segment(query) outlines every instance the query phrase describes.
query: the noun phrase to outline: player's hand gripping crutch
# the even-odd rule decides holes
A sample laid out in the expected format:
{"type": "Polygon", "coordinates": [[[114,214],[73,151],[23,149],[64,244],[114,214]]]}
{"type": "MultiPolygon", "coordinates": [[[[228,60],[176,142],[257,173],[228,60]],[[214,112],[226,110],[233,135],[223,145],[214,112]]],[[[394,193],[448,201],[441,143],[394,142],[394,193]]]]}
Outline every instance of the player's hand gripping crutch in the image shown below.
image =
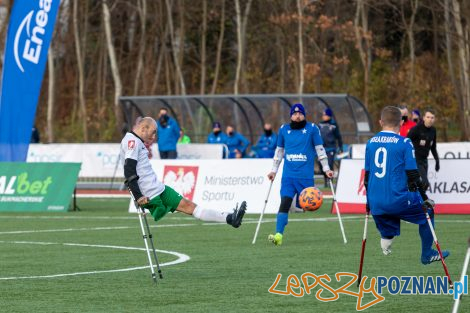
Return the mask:
{"type": "Polygon", "coordinates": [[[265,203],[258,222],[254,236],[252,243],[253,244],[255,244],[258,234],[262,220],[267,204],[271,190],[274,180],[275,179],[271,180],[267,195],[265,201],[265,203]]]}
{"type": "MultiPolygon", "coordinates": [[[[467,272],[468,266],[470,259],[470,237],[468,240],[468,246],[466,255],[462,271],[460,281],[461,284],[463,282],[467,272]]],[[[461,298],[462,298],[462,294],[455,299],[455,300],[453,308],[452,313],[457,313],[461,298]]],[[[455,293],[458,290],[454,290],[455,293]]]]}
{"type": "Polygon", "coordinates": [[[358,280],[357,285],[359,288],[362,278],[362,274],[364,259],[366,245],[367,235],[367,230],[369,217],[370,213],[370,209],[367,203],[366,204],[366,212],[364,228],[362,243],[361,253],[359,269],[358,274],[358,280]]]}
{"type": "Polygon", "coordinates": [[[439,254],[445,273],[448,278],[450,287],[452,288],[453,287],[453,283],[452,281],[446,264],[436,235],[435,232],[430,216],[428,212],[428,209],[434,209],[435,204],[433,200],[429,199],[428,198],[425,202],[424,200],[422,207],[424,212],[433,237],[434,243],[439,254]]]}
{"type": "Polygon", "coordinates": [[[156,284],[157,280],[152,260],[149,249],[148,241],[150,241],[159,276],[162,280],[163,277],[158,260],[155,248],[153,243],[153,239],[146,217],[145,209],[140,206],[135,198],[133,193],[129,186],[128,182],[126,179],[125,184],[127,187],[135,206],[137,210],[143,238],[147,254],[152,277],[152,278],[156,284]],[[144,220],[147,228],[147,234],[145,231],[142,220],[144,220]]]}
{"type": "Polygon", "coordinates": [[[345,233],[341,217],[339,207],[337,202],[335,193],[331,177],[330,179],[328,179],[332,193],[333,197],[333,202],[335,203],[336,211],[338,218],[340,226],[341,232],[342,232],[343,240],[345,244],[347,243],[347,239],[345,233]]]}

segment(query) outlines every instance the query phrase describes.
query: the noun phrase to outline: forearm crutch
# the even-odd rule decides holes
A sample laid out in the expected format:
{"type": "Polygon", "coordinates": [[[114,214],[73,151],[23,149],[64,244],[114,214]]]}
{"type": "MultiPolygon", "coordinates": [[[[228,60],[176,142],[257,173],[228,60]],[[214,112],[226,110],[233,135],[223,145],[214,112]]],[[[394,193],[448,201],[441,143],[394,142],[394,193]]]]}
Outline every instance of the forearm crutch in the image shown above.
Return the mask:
{"type": "Polygon", "coordinates": [[[340,213],[339,207],[337,202],[335,193],[332,181],[332,179],[329,179],[328,178],[333,197],[333,202],[335,203],[336,211],[338,218],[342,235],[343,237],[344,244],[348,243],[347,242],[347,241],[343,225],[340,213]]]}
{"type": "Polygon", "coordinates": [[[255,244],[258,234],[262,220],[267,204],[271,190],[274,180],[271,180],[267,195],[265,201],[265,203],[258,222],[254,236],[252,243],[253,244],[255,244]]]}
{"type": "Polygon", "coordinates": [[[448,269],[446,264],[438,241],[435,232],[430,216],[428,212],[428,209],[426,205],[423,205],[422,208],[426,216],[427,221],[431,231],[436,249],[437,249],[442,263],[445,273],[448,278],[450,287],[453,287],[453,285],[448,269]]]}
{"type": "Polygon", "coordinates": [[[163,277],[158,260],[155,248],[153,242],[153,238],[146,218],[146,214],[144,208],[140,207],[131,190],[126,180],[125,183],[127,187],[136,208],[138,212],[139,222],[141,227],[142,235],[144,241],[145,247],[147,254],[150,267],[152,278],[156,284],[157,280],[152,260],[150,253],[148,241],[150,241],[151,246],[157,269],[159,276],[162,280],[163,277]],[[144,225],[143,219],[144,220],[147,228],[147,233],[145,232],[144,225]]]}
{"type": "Polygon", "coordinates": [[[368,220],[369,220],[370,211],[367,204],[366,205],[366,212],[364,228],[362,243],[361,253],[359,269],[358,274],[358,281],[357,286],[359,287],[361,282],[364,259],[366,245],[367,235],[368,220]]]}

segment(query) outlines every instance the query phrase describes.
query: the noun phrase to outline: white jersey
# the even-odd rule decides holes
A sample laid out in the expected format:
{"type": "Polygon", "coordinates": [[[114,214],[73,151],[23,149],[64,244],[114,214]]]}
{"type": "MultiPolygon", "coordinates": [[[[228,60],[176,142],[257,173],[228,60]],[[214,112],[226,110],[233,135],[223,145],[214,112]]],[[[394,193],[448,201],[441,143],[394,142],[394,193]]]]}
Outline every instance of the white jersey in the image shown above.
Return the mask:
{"type": "Polygon", "coordinates": [[[120,152],[122,160],[132,159],[137,161],[136,170],[138,177],[139,175],[138,185],[142,194],[151,199],[161,194],[165,190],[165,185],[159,181],[156,174],[153,170],[148,157],[148,151],[143,142],[142,139],[135,135],[134,133],[128,132],[121,141],[121,150],[120,152]]]}

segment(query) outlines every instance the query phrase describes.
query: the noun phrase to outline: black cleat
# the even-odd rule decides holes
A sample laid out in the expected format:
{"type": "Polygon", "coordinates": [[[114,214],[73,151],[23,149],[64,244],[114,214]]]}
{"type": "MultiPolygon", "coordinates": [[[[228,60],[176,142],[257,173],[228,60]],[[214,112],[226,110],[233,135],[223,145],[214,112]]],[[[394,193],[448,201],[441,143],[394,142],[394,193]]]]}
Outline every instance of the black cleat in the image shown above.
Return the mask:
{"type": "Polygon", "coordinates": [[[238,209],[238,203],[237,206],[232,213],[227,216],[227,223],[234,227],[234,228],[238,228],[241,224],[243,217],[246,211],[246,205],[247,207],[246,201],[243,201],[238,209]]]}

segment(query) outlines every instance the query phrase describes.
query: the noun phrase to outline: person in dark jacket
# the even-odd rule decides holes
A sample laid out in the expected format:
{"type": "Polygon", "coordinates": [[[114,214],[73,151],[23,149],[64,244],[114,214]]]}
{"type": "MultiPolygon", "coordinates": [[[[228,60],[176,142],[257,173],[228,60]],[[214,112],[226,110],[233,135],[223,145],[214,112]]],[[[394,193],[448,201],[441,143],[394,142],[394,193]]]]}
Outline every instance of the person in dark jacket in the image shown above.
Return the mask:
{"type": "Polygon", "coordinates": [[[429,109],[424,110],[423,121],[411,129],[408,134],[407,137],[411,139],[415,150],[417,166],[422,180],[425,185],[426,189],[429,187],[428,172],[428,160],[429,152],[431,152],[435,160],[435,170],[437,173],[440,169],[440,165],[439,158],[436,147],[436,142],[437,138],[436,129],[433,125],[435,121],[435,115],[433,110],[429,109]]]}
{"type": "Polygon", "coordinates": [[[162,159],[176,159],[177,157],[176,145],[180,136],[180,128],[175,120],[169,116],[166,108],[161,108],[159,113],[159,117],[157,122],[158,130],[158,147],[161,160],[162,159]]]}
{"type": "MultiPolygon", "coordinates": [[[[342,149],[343,145],[342,138],[340,133],[339,128],[336,122],[333,118],[333,111],[329,108],[327,108],[323,111],[322,120],[318,125],[323,141],[323,145],[325,149],[328,159],[328,163],[331,170],[334,170],[334,163],[335,157],[337,152],[342,153],[342,149]]],[[[325,187],[327,187],[327,175],[323,172],[324,177],[325,181],[325,187]]]]}

